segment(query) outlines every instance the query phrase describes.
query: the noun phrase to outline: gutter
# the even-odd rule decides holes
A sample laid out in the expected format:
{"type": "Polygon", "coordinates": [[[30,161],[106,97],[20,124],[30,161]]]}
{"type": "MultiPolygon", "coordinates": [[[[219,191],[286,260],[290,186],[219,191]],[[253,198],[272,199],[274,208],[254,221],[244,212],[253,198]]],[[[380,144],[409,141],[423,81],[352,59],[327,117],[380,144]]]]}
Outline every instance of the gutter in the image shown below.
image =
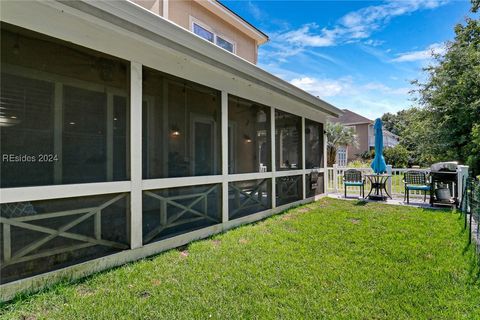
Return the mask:
{"type": "Polygon", "coordinates": [[[203,62],[270,90],[286,96],[316,110],[323,112],[334,117],[344,114],[342,110],[273,75],[253,64],[227,51],[222,49],[167,20],[138,5],[126,0],[112,1],[98,1],[80,0],[76,1],[58,0],[54,2],[46,1],[41,3],[58,8],[58,3],[84,12],[118,27],[136,34],[140,37],[146,38],[203,62]]]}

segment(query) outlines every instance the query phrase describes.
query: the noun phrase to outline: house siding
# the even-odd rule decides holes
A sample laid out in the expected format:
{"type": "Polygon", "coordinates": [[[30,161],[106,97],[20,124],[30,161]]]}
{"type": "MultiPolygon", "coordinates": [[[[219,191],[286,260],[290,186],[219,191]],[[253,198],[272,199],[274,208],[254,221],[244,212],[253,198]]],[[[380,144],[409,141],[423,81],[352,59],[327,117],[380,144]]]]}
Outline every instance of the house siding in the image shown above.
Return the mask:
{"type": "Polygon", "coordinates": [[[190,16],[205,24],[212,29],[215,34],[222,35],[228,39],[235,42],[236,50],[235,54],[250,62],[255,64],[257,62],[256,55],[256,44],[255,40],[251,38],[238,29],[218,17],[194,1],[169,1],[169,19],[184,28],[191,31],[190,16]]]}
{"type": "Polygon", "coordinates": [[[352,146],[348,146],[347,151],[347,157],[348,161],[352,161],[358,158],[358,154],[359,154],[367,150],[369,150],[368,141],[368,128],[369,124],[360,124],[353,127],[355,127],[355,131],[357,135],[358,141],[358,146],[356,147],[352,146]]]}
{"type": "Polygon", "coordinates": [[[131,1],[156,14],[160,16],[163,16],[163,1],[161,0],[131,0],[131,1]]]}

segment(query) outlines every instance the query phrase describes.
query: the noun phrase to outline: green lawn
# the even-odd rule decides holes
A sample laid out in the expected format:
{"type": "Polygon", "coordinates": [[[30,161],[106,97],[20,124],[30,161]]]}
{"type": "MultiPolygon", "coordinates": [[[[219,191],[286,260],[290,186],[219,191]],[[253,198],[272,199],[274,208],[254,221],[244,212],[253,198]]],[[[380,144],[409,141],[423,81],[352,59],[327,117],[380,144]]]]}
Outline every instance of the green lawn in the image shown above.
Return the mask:
{"type": "Polygon", "coordinates": [[[60,284],[39,294],[18,298],[12,303],[2,306],[0,313],[1,319],[268,319],[278,318],[289,319],[480,319],[480,274],[473,247],[466,247],[466,235],[462,230],[462,221],[456,213],[323,198],[318,202],[296,208],[258,223],[241,227],[210,239],[196,242],[183,249],[169,251],[158,256],[102,273],[75,284],[60,284]]]}

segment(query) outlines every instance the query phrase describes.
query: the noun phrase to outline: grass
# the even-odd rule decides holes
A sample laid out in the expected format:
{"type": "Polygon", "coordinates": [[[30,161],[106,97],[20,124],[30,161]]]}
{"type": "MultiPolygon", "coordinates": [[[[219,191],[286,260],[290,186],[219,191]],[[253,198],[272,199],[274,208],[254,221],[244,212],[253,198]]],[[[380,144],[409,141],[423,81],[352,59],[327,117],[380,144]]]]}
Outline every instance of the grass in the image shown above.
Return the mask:
{"type": "Polygon", "coordinates": [[[0,318],[5,319],[270,319],[278,318],[291,319],[480,319],[480,270],[472,247],[466,247],[466,235],[462,230],[462,221],[456,213],[352,201],[323,199],[317,202],[293,209],[255,224],[241,227],[206,240],[194,242],[185,248],[169,251],[154,257],[95,275],[75,284],[63,283],[37,294],[19,298],[1,307],[0,318]]]}

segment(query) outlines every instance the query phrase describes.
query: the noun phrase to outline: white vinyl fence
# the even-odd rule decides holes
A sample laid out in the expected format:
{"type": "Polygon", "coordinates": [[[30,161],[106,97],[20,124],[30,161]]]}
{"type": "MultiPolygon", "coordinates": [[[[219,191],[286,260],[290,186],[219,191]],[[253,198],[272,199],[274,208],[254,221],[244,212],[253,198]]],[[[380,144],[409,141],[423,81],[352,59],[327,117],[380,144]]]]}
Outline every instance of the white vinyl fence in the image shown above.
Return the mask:
{"type": "MultiPolygon", "coordinates": [[[[393,168],[389,164],[387,167],[387,171],[391,176],[387,183],[387,190],[392,196],[399,197],[404,197],[404,185],[403,180],[404,172],[410,170],[421,171],[429,174],[430,169],[415,169],[393,168]]],[[[326,171],[327,187],[327,192],[332,193],[344,193],[343,176],[345,171],[352,168],[344,167],[339,167],[335,165],[332,167],[328,167],[326,171]]],[[[356,192],[358,195],[358,187],[347,187],[348,194],[354,195],[356,192]]],[[[373,172],[371,168],[353,168],[356,169],[362,171],[363,174],[372,174],[373,172]]],[[[410,191],[410,196],[419,197],[423,197],[423,192],[417,191],[410,191]]],[[[368,179],[365,179],[366,183],[365,188],[365,195],[367,195],[370,189],[370,183],[368,179]]]]}

